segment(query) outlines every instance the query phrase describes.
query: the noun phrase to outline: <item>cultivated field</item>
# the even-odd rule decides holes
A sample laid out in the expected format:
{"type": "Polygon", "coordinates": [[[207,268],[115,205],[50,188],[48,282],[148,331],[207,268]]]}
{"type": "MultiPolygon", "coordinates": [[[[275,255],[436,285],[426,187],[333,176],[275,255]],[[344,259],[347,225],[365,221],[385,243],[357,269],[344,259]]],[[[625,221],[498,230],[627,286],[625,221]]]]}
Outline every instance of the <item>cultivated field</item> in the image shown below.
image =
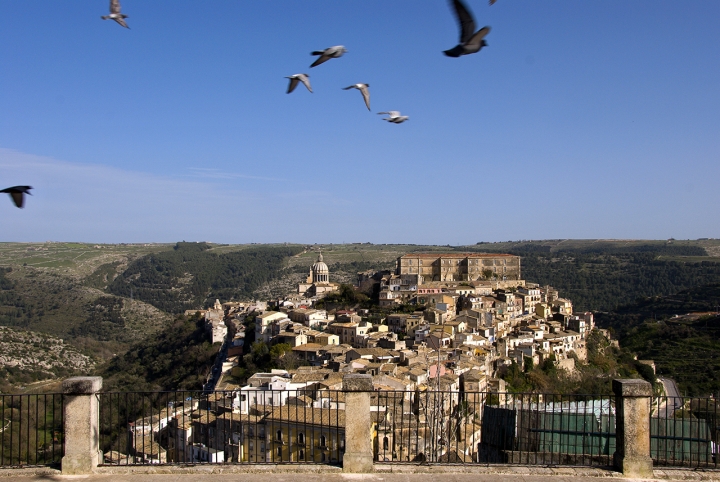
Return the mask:
{"type": "Polygon", "coordinates": [[[173,248],[171,244],[96,244],[47,242],[45,243],[0,243],[0,266],[7,266],[12,267],[25,266],[52,273],[72,277],[77,279],[86,277],[95,271],[101,265],[118,261],[125,264],[130,260],[150,253],[173,248]]]}

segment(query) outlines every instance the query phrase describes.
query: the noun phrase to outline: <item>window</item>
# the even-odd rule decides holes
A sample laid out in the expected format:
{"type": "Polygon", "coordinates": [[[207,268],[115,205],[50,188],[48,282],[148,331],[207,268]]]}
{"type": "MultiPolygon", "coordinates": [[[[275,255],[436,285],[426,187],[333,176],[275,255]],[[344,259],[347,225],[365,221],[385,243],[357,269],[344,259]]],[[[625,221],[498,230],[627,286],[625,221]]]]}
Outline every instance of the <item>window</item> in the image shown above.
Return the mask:
{"type": "Polygon", "coordinates": [[[276,438],[278,442],[282,442],[283,437],[282,436],[282,431],[280,430],[279,429],[276,433],[276,438]]]}
{"type": "Polygon", "coordinates": [[[320,447],[326,447],[326,439],[325,435],[321,435],[320,438],[320,447]]]}
{"type": "Polygon", "coordinates": [[[299,454],[298,459],[300,460],[304,460],[305,458],[305,453],[303,449],[301,449],[300,451],[299,449],[299,454]]]}
{"type": "Polygon", "coordinates": [[[383,450],[388,450],[389,448],[389,440],[387,436],[386,435],[383,439],[383,450]]]}
{"type": "Polygon", "coordinates": [[[276,452],[278,457],[282,458],[282,448],[280,445],[278,448],[277,446],[276,452]]]}
{"type": "Polygon", "coordinates": [[[298,436],[298,443],[301,444],[305,444],[305,438],[304,433],[299,433],[298,436]]]}

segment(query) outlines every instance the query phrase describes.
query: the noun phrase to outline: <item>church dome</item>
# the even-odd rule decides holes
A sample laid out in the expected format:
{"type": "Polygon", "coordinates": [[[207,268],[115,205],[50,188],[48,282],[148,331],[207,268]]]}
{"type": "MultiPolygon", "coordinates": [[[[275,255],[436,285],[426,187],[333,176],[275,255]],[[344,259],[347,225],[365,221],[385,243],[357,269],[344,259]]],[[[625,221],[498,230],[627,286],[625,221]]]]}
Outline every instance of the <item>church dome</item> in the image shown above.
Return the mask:
{"type": "Polygon", "coordinates": [[[328,266],[323,262],[323,257],[321,253],[320,252],[317,262],[312,265],[312,271],[316,274],[328,274],[329,272],[328,266]]]}
{"type": "Polygon", "coordinates": [[[327,283],[329,280],[329,270],[327,265],[323,261],[323,257],[320,252],[317,262],[313,264],[311,269],[312,275],[312,281],[316,283],[318,282],[327,283]]]}

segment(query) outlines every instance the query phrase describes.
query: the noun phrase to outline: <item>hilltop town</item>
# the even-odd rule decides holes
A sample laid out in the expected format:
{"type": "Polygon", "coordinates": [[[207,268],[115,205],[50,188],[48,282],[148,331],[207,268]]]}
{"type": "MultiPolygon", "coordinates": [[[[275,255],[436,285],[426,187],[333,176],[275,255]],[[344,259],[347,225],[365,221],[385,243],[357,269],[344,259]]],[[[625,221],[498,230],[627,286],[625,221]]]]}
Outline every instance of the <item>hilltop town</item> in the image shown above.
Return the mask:
{"type": "Polygon", "coordinates": [[[436,385],[455,390],[469,382],[480,391],[490,390],[505,391],[500,376],[512,363],[522,368],[527,364],[535,366],[551,361],[559,368],[572,372],[576,361],[586,359],[586,335],[595,328],[591,312],[574,313],[572,303],[550,286],[539,286],[521,279],[521,257],[506,254],[455,253],[449,254],[406,254],[398,259],[395,271],[369,271],[358,273],[356,291],[377,293],[378,311],[372,308],[331,310],[317,306],[326,295],[338,292],[341,286],[333,281],[321,253],[311,268],[307,280],[299,284],[296,292],[277,300],[247,303],[217,301],[212,309],[186,312],[203,316],[212,341],[226,344],[226,356],[208,379],[217,389],[242,391],[293,390],[312,381],[331,388],[338,385],[345,373],[370,374],[377,389],[413,390],[436,385]],[[251,342],[264,343],[267,347],[282,346],[287,369],[251,374],[244,385],[237,383],[243,356],[252,350],[251,342]],[[392,307],[415,307],[413,312],[388,312],[392,307]]]}
{"type": "Polygon", "coordinates": [[[109,463],[342,461],[349,378],[364,377],[374,424],[371,428],[377,460],[495,461],[505,443],[493,427],[504,426],[514,410],[527,415],[528,428],[547,430],[540,425],[571,422],[534,416],[537,407],[573,418],[590,409],[598,425],[613,414],[607,403],[612,378],[644,378],[660,393],[667,388],[656,382],[654,359],[659,373],[698,393],[713,393],[713,340],[717,338],[718,264],[706,242],[586,242],[560,240],[459,248],[409,245],[287,246],[230,246],[195,243],[144,247],[47,244],[42,246],[8,245],[0,253],[8,266],[0,271],[1,321],[12,325],[3,334],[19,338],[5,349],[7,385],[31,385],[31,381],[90,372],[95,362],[108,398],[121,391],[153,393],[152,411],[142,411],[142,399],[130,395],[106,414],[102,452],[109,463]],[[92,263],[83,261],[65,274],[65,265],[92,255],[92,263]],[[707,346],[709,355],[697,361],[698,346],[707,346]],[[58,341],[37,338],[51,328],[58,341]],[[595,324],[613,330],[623,347],[595,324]],[[74,353],[95,354],[84,364],[74,353]],[[605,310],[637,298],[637,304],[605,310]],[[655,296],[660,289],[673,295],[655,296]]]}
{"type": "MultiPolygon", "coordinates": [[[[537,366],[549,360],[559,368],[572,371],[576,361],[586,359],[585,336],[595,328],[591,312],[574,313],[572,301],[564,298],[551,286],[541,286],[521,279],[521,257],[505,254],[457,253],[448,254],[406,254],[398,259],[395,271],[369,271],[358,273],[356,291],[377,293],[380,314],[371,308],[330,310],[316,306],[327,294],[339,292],[340,284],[334,282],[321,254],[311,268],[307,280],[298,285],[297,292],[277,300],[247,303],[217,301],[211,309],[199,311],[214,342],[227,343],[227,356],[219,367],[216,386],[226,390],[294,389],[293,380],[327,382],[352,372],[372,375],[375,386],[411,390],[437,383],[454,389],[470,379],[480,391],[492,389],[503,391],[499,375],[515,362],[521,369],[527,363],[537,366]],[[244,387],[232,382],[244,355],[251,350],[249,339],[270,346],[283,345],[291,369],[252,374],[244,387]],[[388,313],[388,308],[415,306],[413,313],[388,313]],[[252,335],[247,333],[248,326],[254,327],[252,335]]],[[[188,310],[189,315],[199,312],[188,310]]]]}
{"type": "MultiPolygon", "coordinates": [[[[402,430],[394,425],[411,413],[425,444],[434,424],[456,412],[462,393],[496,393],[499,401],[508,392],[502,375],[509,369],[550,363],[569,373],[587,357],[586,338],[594,328],[592,313],[574,313],[571,301],[560,296],[557,290],[522,280],[521,257],[507,254],[457,253],[411,254],[398,257],[394,271],[367,271],[359,273],[354,292],[374,293],[376,301],[370,308],[332,309],[326,301],[349,287],[332,281],[332,276],[320,253],[305,280],[297,286],[297,291],[279,299],[241,303],[216,301],[209,310],[187,310],[187,316],[201,316],[212,342],[222,344],[216,364],[204,388],[204,400],[189,399],[163,410],[156,420],[137,420],[131,428],[135,457],[153,458],[154,462],[192,460],[223,462],[227,460],[265,461],[282,459],[324,462],[338,460],[342,451],[345,411],[344,377],[351,373],[370,375],[375,393],[371,407],[379,428],[384,428],[383,446],[398,450],[402,430]],[[272,353],[284,368],[264,371],[248,370],[248,360],[259,352],[272,353]],[[275,426],[279,440],[302,437],[303,441],[289,454],[281,443],[277,454],[269,452],[264,443],[275,426]],[[225,435],[236,431],[235,424],[242,424],[248,433],[228,445],[225,435]],[[168,443],[156,443],[164,432],[168,443]],[[321,449],[304,451],[306,437],[308,446],[321,449]],[[409,394],[436,394],[428,398],[409,394]]],[[[481,405],[466,408],[466,415],[452,417],[459,433],[453,457],[478,457],[472,442],[479,440],[481,405]]],[[[399,459],[429,448],[415,446],[399,459]]],[[[110,459],[127,456],[118,452],[105,455],[110,459]]]]}
{"type": "MultiPolygon", "coordinates": [[[[396,271],[369,271],[358,273],[357,290],[378,293],[379,308],[416,306],[415,312],[378,315],[373,309],[331,310],[315,307],[326,294],[339,291],[341,285],[330,281],[330,274],[321,254],[311,268],[306,282],[299,284],[297,293],[269,302],[215,304],[212,309],[201,311],[214,342],[224,341],[230,329],[233,333],[222,374],[231,374],[247,347],[246,319],[254,318],[253,340],[270,345],[288,344],[301,367],[290,371],[277,371],[276,379],[291,379],[299,374],[315,373],[332,379],[332,374],[353,372],[371,374],[379,385],[397,386],[405,390],[428,384],[438,376],[451,385],[459,385],[462,378],[475,377],[481,390],[498,383],[497,376],[509,365],[540,364],[550,359],[560,367],[572,371],[576,359],[582,360],[586,357],[585,338],[594,327],[592,312],[574,313],[571,300],[560,297],[556,289],[524,281],[521,276],[521,257],[506,254],[457,253],[446,254],[407,254],[397,259],[396,271]]],[[[276,388],[284,384],[272,382],[267,387],[276,388]]],[[[257,380],[251,377],[248,385],[253,386],[257,380]]]]}

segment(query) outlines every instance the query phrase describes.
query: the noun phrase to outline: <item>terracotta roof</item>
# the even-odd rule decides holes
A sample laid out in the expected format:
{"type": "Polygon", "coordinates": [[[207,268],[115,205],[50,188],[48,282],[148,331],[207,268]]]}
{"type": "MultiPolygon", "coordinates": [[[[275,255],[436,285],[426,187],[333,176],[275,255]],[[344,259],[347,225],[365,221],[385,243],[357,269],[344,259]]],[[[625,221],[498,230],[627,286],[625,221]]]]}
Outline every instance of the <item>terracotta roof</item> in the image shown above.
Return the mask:
{"type": "Polygon", "coordinates": [[[297,404],[308,406],[311,405],[313,400],[309,396],[302,395],[298,396],[289,396],[286,402],[286,405],[290,405],[297,404]]]}
{"type": "Polygon", "coordinates": [[[326,377],[326,373],[317,373],[312,372],[308,373],[302,373],[294,374],[292,378],[292,382],[297,383],[302,383],[319,381],[323,381],[326,377]]]}
{"type": "Polygon", "coordinates": [[[345,427],[345,411],[343,410],[314,408],[297,406],[286,406],[276,407],[264,418],[268,421],[295,422],[310,425],[320,425],[328,427],[345,427]]]}
{"type": "Polygon", "coordinates": [[[333,390],[319,390],[316,396],[318,400],[328,399],[332,401],[344,403],[346,399],[346,393],[341,391],[333,390]]]}
{"type": "Polygon", "coordinates": [[[317,351],[319,350],[324,346],[316,343],[306,343],[308,344],[300,345],[296,346],[292,348],[292,351],[317,351]]]}
{"type": "Polygon", "coordinates": [[[145,437],[135,439],[134,442],[135,444],[134,449],[136,453],[140,453],[146,455],[156,455],[165,454],[166,450],[156,442],[153,439],[150,435],[143,436],[145,437]]]}
{"type": "Polygon", "coordinates": [[[367,359],[359,358],[360,359],[355,359],[350,362],[351,363],[367,366],[373,363],[371,361],[367,359]]]}
{"type": "Polygon", "coordinates": [[[370,355],[376,357],[382,357],[393,356],[390,350],[382,348],[356,348],[352,350],[361,356],[365,356],[370,355]]]}

